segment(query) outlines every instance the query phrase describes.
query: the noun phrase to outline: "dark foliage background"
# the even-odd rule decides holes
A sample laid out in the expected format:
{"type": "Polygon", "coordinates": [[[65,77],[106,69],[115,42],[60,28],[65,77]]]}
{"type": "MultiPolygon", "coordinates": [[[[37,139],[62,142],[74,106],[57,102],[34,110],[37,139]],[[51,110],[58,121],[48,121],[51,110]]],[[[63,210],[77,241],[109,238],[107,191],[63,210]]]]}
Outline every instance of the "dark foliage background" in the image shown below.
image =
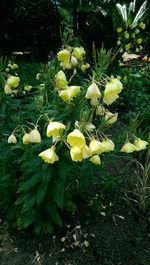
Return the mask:
{"type": "Polygon", "coordinates": [[[27,0],[0,0],[0,21],[1,19],[0,28],[0,54],[9,54],[13,51],[31,51],[34,57],[38,57],[38,59],[44,59],[51,50],[55,51],[58,46],[60,46],[60,40],[59,27],[60,23],[58,13],[57,5],[53,1],[47,0],[35,0],[31,1],[27,0]]]}

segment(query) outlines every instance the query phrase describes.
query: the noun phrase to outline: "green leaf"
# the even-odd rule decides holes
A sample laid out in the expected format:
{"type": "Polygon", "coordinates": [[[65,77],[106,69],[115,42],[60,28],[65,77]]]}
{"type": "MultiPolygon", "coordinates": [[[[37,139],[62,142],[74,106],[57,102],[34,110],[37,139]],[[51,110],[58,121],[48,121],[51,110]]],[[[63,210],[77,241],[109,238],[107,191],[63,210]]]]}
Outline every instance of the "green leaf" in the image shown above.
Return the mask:
{"type": "Polygon", "coordinates": [[[50,201],[52,202],[48,205],[47,206],[47,210],[50,216],[53,221],[53,222],[62,227],[62,221],[59,215],[57,207],[54,201],[50,201]]]}

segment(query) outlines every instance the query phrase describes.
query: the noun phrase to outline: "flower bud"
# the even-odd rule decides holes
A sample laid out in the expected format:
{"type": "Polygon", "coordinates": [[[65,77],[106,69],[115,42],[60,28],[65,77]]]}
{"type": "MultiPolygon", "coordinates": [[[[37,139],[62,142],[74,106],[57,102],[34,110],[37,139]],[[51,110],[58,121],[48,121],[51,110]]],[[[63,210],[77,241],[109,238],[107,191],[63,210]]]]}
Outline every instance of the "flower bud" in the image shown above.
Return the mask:
{"type": "Polygon", "coordinates": [[[96,165],[100,165],[101,163],[100,157],[97,155],[92,156],[89,160],[90,161],[94,164],[96,165]]]}
{"type": "Polygon", "coordinates": [[[4,88],[5,95],[6,94],[12,94],[12,90],[10,86],[6,84],[4,88]]]}
{"type": "Polygon", "coordinates": [[[90,64],[86,63],[86,64],[81,65],[81,69],[83,72],[90,67],[90,64]]]}
{"type": "Polygon", "coordinates": [[[9,137],[8,139],[8,143],[11,143],[16,144],[17,142],[16,136],[12,133],[9,137]]]}
{"type": "Polygon", "coordinates": [[[73,56],[71,56],[71,61],[70,59],[71,66],[75,67],[78,63],[77,59],[73,56]]]}
{"type": "Polygon", "coordinates": [[[67,87],[68,83],[66,79],[66,77],[63,71],[62,70],[58,72],[55,77],[56,87],[62,89],[67,87]]]}
{"type": "Polygon", "coordinates": [[[32,88],[32,86],[30,85],[26,85],[24,88],[25,91],[29,92],[32,88]]]}
{"type": "Polygon", "coordinates": [[[30,134],[29,133],[25,133],[22,139],[23,144],[25,144],[25,145],[29,143],[29,138],[30,134]]]}
{"type": "Polygon", "coordinates": [[[41,136],[36,126],[35,129],[32,130],[29,134],[29,142],[34,143],[40,143],[41,141],[41,136]]]}

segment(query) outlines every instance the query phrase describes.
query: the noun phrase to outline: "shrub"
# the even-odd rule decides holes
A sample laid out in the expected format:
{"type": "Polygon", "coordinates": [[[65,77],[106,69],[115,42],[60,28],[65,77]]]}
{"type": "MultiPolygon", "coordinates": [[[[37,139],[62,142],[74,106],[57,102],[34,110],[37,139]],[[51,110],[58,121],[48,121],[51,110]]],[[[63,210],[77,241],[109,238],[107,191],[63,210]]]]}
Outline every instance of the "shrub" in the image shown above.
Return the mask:
{"type": "MultiPolygon", "coordinates": [[[[63,226],[63,214],[64,210],[69,210],[74,211],[76,207],[73,200],[72,195],[75,188],[75,178],[79,181],[82,176],[82,170],[92,176],[93,175],[100,177],[100,165],[104,154],[114,150],[115,144],[107,134],[107,130],[117,119],[117,113],[112,113],[108,110],[109,106],[118,99],[123,87],[121,82],[118,78],[106,76],[106,70],[111,60],[109,51],[107,54],[103,47],[99,54],[100,58],[104,57],[104,62],[98,63],[95,70],[90,70],[90,66],[85,60],[86,53],[83,47],[72,47],[65,45],[62,50],[58,52],[57,57],[47,65],[37,75],[33,83],[21,78],[21,71],[16,64],[9,62],[4,73],[2,66],[1,76],[5,81],[3,82],[4,88],[1,92],[2,105],[1,108],[1,124],[5,126],[1,128],[2,135],[1,148],[1,165],[2,177],[0,181],[1,198],[1,207],[6,210],[8,216],[19,229],[23,229],[31,226],[37,234],[42,233],[50,233],[56,225],[63,226]],[[91,167],[92,163],[96,168],[94,173],[91,167]]],[[[121,150],[123,152],[128,153],[145,149],[148,143],[133,135],[127,139],[121,150]]],[[[86,178],[86,174],[83,174],[83,178],[86,178]]]]}

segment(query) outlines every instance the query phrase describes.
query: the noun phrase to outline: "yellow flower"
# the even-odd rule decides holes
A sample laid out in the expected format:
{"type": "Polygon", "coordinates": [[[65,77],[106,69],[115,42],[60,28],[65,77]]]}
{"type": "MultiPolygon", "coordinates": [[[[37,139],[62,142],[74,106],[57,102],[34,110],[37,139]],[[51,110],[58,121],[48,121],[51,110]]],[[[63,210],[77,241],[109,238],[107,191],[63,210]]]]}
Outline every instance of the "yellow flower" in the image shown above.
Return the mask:
{"type": "Polygon", "coordinates": [[[131,152],[136,151],[136,149],[135,145],[131,144],[133,143],[127,142],[128,143],[124,144],[120,151],[122,152],[129,153],[133,153],[131,152]]]}
{"type": "Polygon", "coordinates": [[[122,32],[122,28],[120,27],[121,28],[117,28],[117,32],[120,33],[122,32]]]}
{"type": "Polygon", "coordinates": [[[136,151],[138,151],[146,149],[146,147],[148,144],[149,143],[145,141],[140,139],[141,138],[137,138],[134,142],[134,146],[136,147],[136,151]]]}
{"type": "Polygon", "coordinates": [[[73,97],[75,97],[80,91],[80,86],[71,86],[69,87],[65,90],[60,91],[59,94],[59,98],[60,96],[62,100],[65,101],[69,101],[73,99],[73,97]]]}
{"type": "Polygon", "coordinates": [[[106,111],[105,116],[105,120],[107,123],[108,124],[112,124],[116,122],[118,117],[118,113],[116,113],[114,114],[108,111],[106,111]]]}
{"type": "Polygon", "coordinates": [[[12,94],[12,90],[10,86],[6,84],[4,88],[5,95],[6,94],[12,94]]]}
{"type": "Polygon", "coordinates": [[[143,40],[141,39],[143,38],[138,38],[137,41],[138,44],[141,44],[143,40]]]}
{"type": "Polygon", "coordinates": [[[110,82],[107,83],[105,88],[104,93],[103,102],[107,104],[108,105],[112,104],[117,99],[119,98],[118,94],[121,93],[122,89],[123,89],[123,85],[122,84],[118,78],[112,78],[110,82]]]}
{"type": "Polygon", "coordinates": [[[82,60],[86,53],[83,47],[75,47],[73,50],[73,51],[72,55],[78,60],[82,60]]]}
{"type": "Polygon", "coordinates": [[[7,85],[11,87],[15,88],[19,85],[20,79],[19,77],[13,76],[9,76],[7,80],[7,85]]]}
{"type": "Polygon", "coordinates": [[[60,64],[60,65],[63,69],[63,70],[67,69],[71,69],[71,65],[70,61],[66,60],[64,62],[63,60],[60,64]]]}
{"type": "Polygon", "coordinates": [[[86,64],[81,65],[81,69],[83,72],[90,67],[90,64],[86,63],[86,64]]]}
{"type": "Polygon", "coordinates": [[[123,86],[120,80],[118,79],[120,78],[112,78],[111,80],[111,84],[115,86],[113,87],[116,93],[118,94],[122,92],[123,86]]]}
{"type": "Polygon", "coordinates": [[[105,90],[104,93],[103,102],[108,105],[110,105],[118,99],[119,97],[115,92],[109,91],[106,92],[105,90]]]}
{"type": "Polygon", "coordinates": [[[69,145],[73,147],[76,146],[80,148],[84,148],[86,144],[86,142],[84,136],[78,129],[74,129],[71,133],[68,134],[67,139],[67,143],[71,144],[69,145]]]}
{"type": "Polygon", "coordinates": [[[100,165],[101,163],[100,157],[97,155],[92,156],[89,160],[92,162],[92,163],[96,165],[100,165]]]}
{"type": "Polygon", "coordinates": [[[11,67],[12,70],[18,69],[20,67],[16,64],[12,64],[11,67]]]}
{"type": "Polygon", "coordinates": [[[83,159],[85,159],[91,156],[92,154],[91,150],[86,144],[85,146],[82,150],[82,155],[83,159]]]}
{"type": "Polygon", "coordinates": [[[98,98],[101,98],[101,94],[99,89],[97,85],[95,85],[97,84],[93,82],[88,88],[86,93],[85,98],[90,99],[92,100],[90,102],[92,106],[93,104],[94,106],[98,104],[98,98]]]}
{"type": "Polygon", "coordinates": [[[41,141],[41,136],[36,126],[35,129],[32,130],[29,134],[29,142],[34,143],[40,143],[41,141]]]}
{"type": "Polygon", "coordinates": [[[103,143],[97,140],[92,140],[89,145],[90,149],[92,153],[92,155],[96,154],[100,154],[104,152],[105,150],[105,148],[103,144],[101,144],[103,143]]]}
{"type": "Polygon", "coordinates": [[[25,133],[22,139],[23,144],[28,144],[29,142],[29,138],[30,134],[26,133],[25,133]]]}
{"type": "Polygon", "coordinates": [[[56,87],[62,89],[67,87],[68,83],[66,79],[65,73],[61,70],[56,74],[55,78],[56,86],[56,87]]]}
{"type": "Polygon", "coordinates": [[[32,88],[32,86],[30,85],[26,85],[24,88],[25,91],[29,92],[32,88]]]}
{"type": "Polygon", "coordinates": [[[146,24],[142,22],[139,24],[139,27],[143,29],[143,31],[146,27],[146,24]]]}
{"type": "Polygon", "coordinates": [[[108,138],[107,138],[103,140],[102,143],[104,147],[104,152],[108,152],[113,151],[115,146],[113,142],[113,141],[108,138]]]}
{"type": "Polygon", "coordinates": [[[69,61],[70,59],[70,52],[66,49],[65,49],[61,50],[61,51],[57,53],[57,57],[59,61],[69,61]]]}
{"type": "Polygon", "coordinates": [[[11,143],[16,144],[17,142],[16,136],[12,133],[8,138],[8,143],[11,143]]]}
{"type": "Polygon", "coordinates": [[[52,137],[50,136],[55,137],[61,136],[60,135],[61,130],[63,130],[67,127],[65,125],[59,122],[50,122],[47,127],[47,131],[46,133],[48,137],[52,137]]]}
{"type": "Polygon", "coordinates": [[[40,153],[39,155],[44,161],[45,162],[51,164],[55,163],[54,162],[59,160],[59,158],[55,152],[55,148],[53,145],[52,147],[40,153]]]}
{"type": "Polygon", "coordinates": [[[75,146],[71,148],[70,151],[70,155],[72,160],[76,162],[81,161],[83,160],[82,151],[78,146],[75,146]]]}

